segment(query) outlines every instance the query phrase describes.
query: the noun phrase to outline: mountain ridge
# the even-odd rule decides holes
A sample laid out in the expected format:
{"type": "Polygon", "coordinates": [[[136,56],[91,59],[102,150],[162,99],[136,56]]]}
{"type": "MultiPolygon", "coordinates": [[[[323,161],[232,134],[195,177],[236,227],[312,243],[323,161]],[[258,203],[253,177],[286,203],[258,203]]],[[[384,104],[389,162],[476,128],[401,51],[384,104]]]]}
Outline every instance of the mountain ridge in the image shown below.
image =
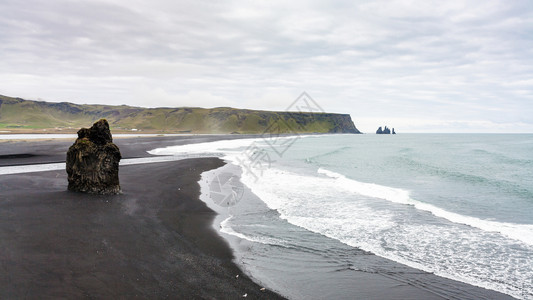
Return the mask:
{"type": "Polygon", "coordinates": [[[349,114],[268,111],[245,109],[239,109],[228,107],[207,108],[193,107],[170,107],[146,108],[124,105],[77,104],[68,102],[48,102],[22,99],[0,95],[0,130],[17,132],[26,131],[74,131],[82,127],[88,126],[101,118],[107,119],[113,130],[121,132],[138,131],[161,133],[215,133],[219,134],[238,133],[246,134],[255,133],[260,133],[271,130],[275,133],[361,133],[354,124],[349,114]]]}

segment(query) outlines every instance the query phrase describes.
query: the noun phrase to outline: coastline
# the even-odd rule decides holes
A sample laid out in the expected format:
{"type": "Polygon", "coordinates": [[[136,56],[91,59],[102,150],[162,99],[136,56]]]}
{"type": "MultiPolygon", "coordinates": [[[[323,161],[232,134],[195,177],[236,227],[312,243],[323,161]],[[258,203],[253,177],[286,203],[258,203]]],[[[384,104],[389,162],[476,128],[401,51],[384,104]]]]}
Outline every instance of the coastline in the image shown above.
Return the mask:
{"type": "MultiPolygon", "coordinates": [[[[0,254],[0,269],[0,298],[7,298],[132,298],[212,298],[235,299],[245,295],[253,299],[282,299],[282,297],[261,287],[244,275],[233,261],[233,254],[229,246],[211,226],[216,214],[198,199],[200,174],[205,171],[222,166],[224,162],[217,158],[197,158],[169,162],[122,166],[120,172],[123,194],[114,196],[99,196],[68,192],[65,170],[0,176],[0,254]]],[[[10,143],[2,145],[2,166],[42,163],[58,160],[73,141],[53,141],[44,143],[35,142],[10,143]],[[16,156],[16,152],[31,155],[16,156]]],[[[150,156],[144,151],[170,144],[208,141],[211,137],[172,138],[147,138],[116,140],[126,157],[150,156]]]]}
{"type": "MultiPolygon", "coordinates": [[[[516,299],[509,295],[455,280],[446,278],[411,267],[344,244],[339,241],[293,226],[291,236],[296,232],[301,240],[315,241],[307,244],[307,248],[299,250],[292,245],[284,246],[273,241],[259,240],[235,231],[225,223],[235,218],[263,215],[278,214],[270,209],[245,185],[241,200],[233,206],[225,207],[216,204],[210,195],[210,182],[225,174],[232,174],[239,178],[242,172],[237,166],[227,164],[218,168],[207,171],[202,174],[200,199],[207,203],[208,207],[217,212],[213,226],[228,242],[234,251],[235,261],[247,275],[257,282],[266,286],[290,299],[446,299],[516,299]],[[337,253],[324,260],[325,253],[337,253]]],[[[288,236],[284,235],[280,239],[288,236]]]]}
{"type": "MultiPolygon", "coordinates": [[[[4,140],[1,145],[0,150],[0,167],[5,166],[11,166],[31,164],[41,164],[65,162],[66,152],[70,146],[74,143],[75,138],[71,139],[54,139],[32,140],[4,140]]],[[[121,138],[114,138],[114,143],[121,149],[122,159],[149,157],[157,157],[146,152],[158,148],[170,146],[210,142],[220,140],[224,140],[250,138],[258,137],[258,135],[183,135],[181,136],[133,137],[121,138]]]]}
{"type": "MultiPolygon", "coordinates": [[[[287,290],[288,286],[280,285],[275,273],[262,270],[251,272],[242,262],[246,249],[251,246],[251,242],[219,232],[220,223],[227,218],[222,209],[211,206],[200,195],[201,175],[207,172],[215,172],[225,165],[219,158],[196,158],[162,163],[121,166],[121,183],[124,193],[111,200],[107,197],[86,195],[66,192],[66,174],[63,170],[0,176],[0,250],[7,255],[0,258],[0,266],[6,275],[0,278],[0,296],[8,298],[25,297],[24,290],[34,296],[60,297],[60,292],[68,292],[66,298],[136,296],[144,298],[186,297],[191,298],[238,298],[245,294],[251,298],[281,298],[276,291],[292,299],[304,298],[304,293],[287,290]],[[261,283],[274,290],[263,292],[261,283]],[[144,274],[138,278],[134,274],[144,274]]],[[[399,280],[389,273],[380,274],[355,271],[349,268],[341,271],[330,270],[343,276],[344,281],[336,283],[351,287],[351,296],[357,295],[363,298],[390,299],[447,298],[427,290],[421,278],[426,277],[453,290],[459,287],[471,295],[487,299],[513,299],[509,296],[418,271],[413,273],[413,282],[399,280]]],[[[5,142],[0,149],[0,166],[31,164],[64,161],[66,151],[73,141],[5,142]],[[17,158],[14,153],[25,154],[17,158]]],[[[258,136],[229,136],[190,136],[116,139],[124,158],[151,157],[147,150],[169,146],[258,136]]],[[[395,265],[380,257],[356,249],[349,254],[362,263],[384,262],[393,270],[395,265]]],[[[317,289],[329,282],[296,281],[300,286],[312,284],[317,289]]],[[[249,197],[261,201],[248,190],[243,201],[249,202],[249,197]]],[[[285,251],[281,259],[290,259],[285,251]]],[[[318,270],[309,268],[310,273],[318,270]]]]}

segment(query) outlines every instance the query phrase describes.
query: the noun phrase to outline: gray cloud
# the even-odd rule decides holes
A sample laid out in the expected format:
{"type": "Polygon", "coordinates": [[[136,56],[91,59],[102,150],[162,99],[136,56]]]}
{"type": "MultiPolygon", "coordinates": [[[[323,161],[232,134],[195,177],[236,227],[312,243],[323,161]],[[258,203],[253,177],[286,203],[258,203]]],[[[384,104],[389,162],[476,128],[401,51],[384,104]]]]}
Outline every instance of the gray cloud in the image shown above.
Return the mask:
{"type": "Polygon", "coordinates": [[[533,126],[533,40],[533,9],[528,1],[290,1],[255,1],[248,3],[237,1],[121,1],[117,0],[85,1],[54,0],[48,1],[17,1],[3,0],[0,4],[4,17],[0,21],[0,94],[57,101],[140,105],[145,106],[230,106],[265,109],[283,109],[303,90],[308,92],[329,111],[350,113],[364,131],[373,131],[375,126],[389,120],[396,122],[396,126],[417,132],[432,126],[445,126],[452,131],[462,130],[459,124],[467,131],[530,131],[533,126]]]}

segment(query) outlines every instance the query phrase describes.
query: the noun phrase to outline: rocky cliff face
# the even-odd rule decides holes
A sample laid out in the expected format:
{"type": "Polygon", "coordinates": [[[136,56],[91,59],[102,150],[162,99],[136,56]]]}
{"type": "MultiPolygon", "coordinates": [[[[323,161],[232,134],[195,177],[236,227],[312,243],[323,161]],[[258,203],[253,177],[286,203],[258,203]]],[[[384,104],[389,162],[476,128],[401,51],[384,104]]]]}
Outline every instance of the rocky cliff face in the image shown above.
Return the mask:
{"type": "Polygon", "coordinates": [[[334,117],[332,116],[333,121],[335,125],[331,131],[330,129],[330,133],[349,133],[360,134],[361,132],[357,129],[352,120],[350,115],[348,114],[339,114],[334,117]]]}
{"type": "Polygon", "coordinates": [[[300,112],[296,113],[292,112],[281,112],[276,114],[285,124],[289,124],[288,132],[328,133],[352,133],[357,134],[361,133],[354,124],[349,114],[319,113],[308,113],[300,112]]]}
{"type": "Polygon", "coordinates": [[[112,141],[112,137],[107,120],[102,119],[97,122],[89,129],[83,128],[78,131],[78,137],[73,145],[68,149],[67,156],[66,169],[68,176],[68,190],[96,194],[116,194],[120,193],[119,175],[119,162],[121,158],[120,150],[112,141]]]}

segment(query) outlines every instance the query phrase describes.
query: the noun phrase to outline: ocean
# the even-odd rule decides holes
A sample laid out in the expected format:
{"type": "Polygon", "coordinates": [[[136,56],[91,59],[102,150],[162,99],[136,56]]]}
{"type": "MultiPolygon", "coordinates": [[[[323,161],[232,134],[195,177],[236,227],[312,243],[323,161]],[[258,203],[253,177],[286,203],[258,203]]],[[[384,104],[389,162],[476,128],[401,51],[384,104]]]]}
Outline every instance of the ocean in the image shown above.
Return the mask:
{"type": "Polygon", "coordinates": [[[318,135],[285,137],[267,136],[263,138],[223,141],[155,149],[151,154],[187,156],[220,156],[230,163],[221,169],[204,173],[202,181],[202,198],[220,213],[215,226],[234,248],[238,264],[255,279],[291,298],[351,298],[354,280],[365,280],[365,274],[380,274],[391,279],[422,288],[445,298],[478,298],[466,288],[429,278],[426,272],[457,281],[501,292],[517,298],[533,299],[533,134],[417,134],[373,135],[318,135]]]}

